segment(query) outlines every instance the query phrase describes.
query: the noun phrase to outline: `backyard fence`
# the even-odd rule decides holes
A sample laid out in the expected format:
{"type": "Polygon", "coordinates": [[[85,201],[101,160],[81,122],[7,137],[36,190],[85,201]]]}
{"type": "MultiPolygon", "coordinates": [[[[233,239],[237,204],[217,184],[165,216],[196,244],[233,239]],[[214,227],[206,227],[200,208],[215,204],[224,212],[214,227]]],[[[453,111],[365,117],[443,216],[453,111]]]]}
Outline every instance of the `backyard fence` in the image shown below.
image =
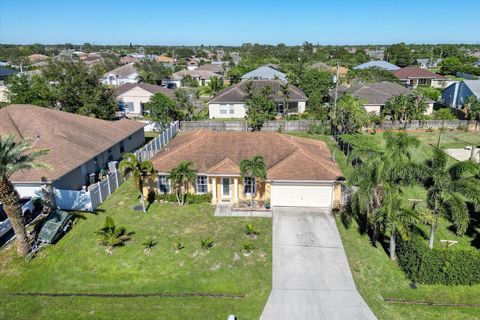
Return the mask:
{"type": "MultiPolygon", "coordinates": [[[[367,129],[388,130],[394,129],[399,130],[410,130],[461,129],[474,131],[480,129],[480,124],[474,121],[462,120],[413,120],[404,122],[394,121],[383,121],[379,124],[367,129]]],[[[201,129],[205,129],[215,131],[249,131],[246,121],[241,120],[237,121],[226,121],[208,120],[206,121],[182,121],[178,124],[181,131],[189,131],[201,129]]],[[[330,125],[329,121],[309,120],[294,120],[290,121],[266,121],[260,131],[283,131],[287,132],[296,131],[309,131],[314,126],[323,126],[329,129],[330,125]]]]}
{"type": "MultiPolygon", "coordinates": [[[[103,180],[91,185],[83,190],[65,190],[53,188],[56,200],[56,204],[58,208],[64,210],[87,211],[93,211],[113,193],[125,180],[121,175],[121,173],[114,168],[103,180]]],[[[134,153],[139,161],[149,160],[155,156],[175,135],[180,127],[178,121],[173,123],[159,135],[134,153]]]]}

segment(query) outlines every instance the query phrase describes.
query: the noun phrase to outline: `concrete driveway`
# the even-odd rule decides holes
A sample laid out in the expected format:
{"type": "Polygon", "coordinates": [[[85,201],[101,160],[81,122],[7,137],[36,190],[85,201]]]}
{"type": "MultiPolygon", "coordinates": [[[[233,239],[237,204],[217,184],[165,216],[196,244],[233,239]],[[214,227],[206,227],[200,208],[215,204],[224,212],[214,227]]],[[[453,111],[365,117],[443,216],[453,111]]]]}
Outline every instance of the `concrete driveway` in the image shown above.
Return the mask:
{"type": "Polygon", "coordinates": [[[318,208],[283,208],[273,210],[273,272],[272,291],[261,316],[261,320],[301,319],[358,320],[377,319],[357,291],[350,270],[340,237],[334,220],[329,209],[318,208]]]}

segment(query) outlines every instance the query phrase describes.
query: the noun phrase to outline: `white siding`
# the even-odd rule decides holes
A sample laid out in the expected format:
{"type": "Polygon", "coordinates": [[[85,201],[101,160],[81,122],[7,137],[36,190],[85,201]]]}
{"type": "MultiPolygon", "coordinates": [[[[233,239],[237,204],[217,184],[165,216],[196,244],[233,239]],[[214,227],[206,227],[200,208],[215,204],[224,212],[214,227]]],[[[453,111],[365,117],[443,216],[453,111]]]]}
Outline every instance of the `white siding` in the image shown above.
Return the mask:
{"type": "Polygon", "coordinates": [[[143,89],[139,87],[136,87],[118,96],[117,99],[122,101],[126,103],[130,102],[133,103],[133,111],[126,111],[127,114],[139,115],[143,115],[142,104],[148,102],[153,94],[150,92],[143,89]]]}
{"type": "Polygon", "coordinates": [[[274,207],[288,206],[297,207],[332,207],[333,199],[333,185],[329,184],[323,184],[305,183],[295,182],[290,182],[278,183],[272,182],[271,199],[271,205],[274,207]]]}
{"type": "Polygon", "coordinates": [[[214,118],[244,118],[246,114],[246,109],[244,104],[209,104],[209,118],[213,119],[214,118]],[[233,113],[230,113],[230,106],[233,106],[233,113]],[[226,110],[227,112],[226,113],[222,113],[221,110],[226,110]]]}

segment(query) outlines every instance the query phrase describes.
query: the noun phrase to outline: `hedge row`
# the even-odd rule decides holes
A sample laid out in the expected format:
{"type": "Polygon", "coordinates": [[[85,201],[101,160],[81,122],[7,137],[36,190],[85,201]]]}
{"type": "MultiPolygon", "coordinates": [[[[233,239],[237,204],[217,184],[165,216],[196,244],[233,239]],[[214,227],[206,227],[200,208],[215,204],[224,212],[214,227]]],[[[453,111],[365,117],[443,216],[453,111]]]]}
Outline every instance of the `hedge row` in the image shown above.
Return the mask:
{"type": "Polygon", "coordinates": [[[462,285],[469,285],[480,284],[480,251],[471,250],[449,249],[441,248],[429,249],[424,240],[417,236],[413,236],[409,241],[401,241],[397,247],[397,255],[399,264],[411,280],[418,283],[429,284],[462,285]]]}
{"type": "MultiPolygon", "coordinates": [[[[212,195],[211,193],[207,193],[205,194],[199,194],[201,195],[193,194],[188,194],[187,193],[185,203],[190,204],[211,203],[212,199],[212,195]]],[[[155,196],[156,200],[162,201],[173,202],[177,202],[176,194],[172,193],[167,193],[165,194],[158,194],[155,196]]]]}

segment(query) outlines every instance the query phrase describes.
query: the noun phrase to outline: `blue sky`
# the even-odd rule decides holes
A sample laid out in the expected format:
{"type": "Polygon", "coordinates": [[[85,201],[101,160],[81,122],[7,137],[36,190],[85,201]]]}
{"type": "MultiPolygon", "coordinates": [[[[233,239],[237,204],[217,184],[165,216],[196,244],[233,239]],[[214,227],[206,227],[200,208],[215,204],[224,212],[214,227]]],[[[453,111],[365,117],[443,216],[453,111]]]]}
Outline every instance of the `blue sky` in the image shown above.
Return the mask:
{"type": "Polygon", "coordinates": [[[64,43],[127,44],[131,42],[135,44],[198,45],[239,45],[246,42],[276,44],[300,44],[304,41],[323,44],[389,44],[403,41],[409,43],[480,43],[480,0],[405,0],[401,1],[387,0],[331,0],[327,1],[291,0],[248,0],[232,1],[206,0],[202,1],[104,0],[48,0],[0,0],[0,43],[64,43]]]}

